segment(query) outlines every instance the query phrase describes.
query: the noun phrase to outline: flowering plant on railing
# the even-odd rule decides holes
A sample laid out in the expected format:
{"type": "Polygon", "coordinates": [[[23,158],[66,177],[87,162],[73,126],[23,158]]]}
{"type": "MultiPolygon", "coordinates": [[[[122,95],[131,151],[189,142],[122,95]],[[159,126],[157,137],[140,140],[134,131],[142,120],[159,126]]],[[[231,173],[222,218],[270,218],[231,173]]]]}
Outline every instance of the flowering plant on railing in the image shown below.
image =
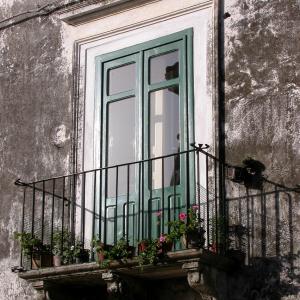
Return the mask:
{"type": "Polygon", "coordinates": [[[198,210],[199,209],[198,205],[193,205],[190,209],[189,207],[187,214],[183,212],[179,213],[178,219],[175,220],[168,223],[170,227],[170,237],[174,240],[180,240],[180,238],[185,246],[189,248],[197,247],[200,248],[204,246],[205,240],[204,235],[205,231],[202,226],[203,220],[199,217],[198,210]]]}
{"type": "Polygon", "coordinates": [[[165,258],[167,252],[172,250],[173,244],[173,239],[167,234],[161,234],[159,238],[155,239],[148,239],[140,241],[138,245],[139,254],[138,255],[138,261],[140,266],[142,266],[146,264],[155,264],[165,258]]]}

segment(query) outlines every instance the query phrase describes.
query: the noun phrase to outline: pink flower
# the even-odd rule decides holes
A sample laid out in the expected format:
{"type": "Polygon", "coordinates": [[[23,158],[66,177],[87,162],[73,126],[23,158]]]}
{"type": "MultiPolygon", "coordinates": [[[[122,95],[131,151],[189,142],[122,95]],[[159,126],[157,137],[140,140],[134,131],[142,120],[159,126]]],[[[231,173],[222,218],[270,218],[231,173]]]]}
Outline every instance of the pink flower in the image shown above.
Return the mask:
{"type": "Polygon", "coordinates": [[[159,240],[160,243],[162,243],[166,242],[166,236],[164,235],[160,235],[159,240]]]}
{"type": "Polygon", "coordinates": [[[162,215],[162,211],[158,211],[154,213],[156,214],[155,215],[158,217],[160,217],[162,215]]]}
{"type": "Polygon", "coordinates": [[[195,204],[195,205],[192,206],[193,211],[194,210],[198,210],[199,206],[195,204]]]}
{"type": "Polygon", "coordinates": [[[186,214],[182,212],[179,214],[179,218],[182,222],[183,221],[186,219],[186,214]]]}

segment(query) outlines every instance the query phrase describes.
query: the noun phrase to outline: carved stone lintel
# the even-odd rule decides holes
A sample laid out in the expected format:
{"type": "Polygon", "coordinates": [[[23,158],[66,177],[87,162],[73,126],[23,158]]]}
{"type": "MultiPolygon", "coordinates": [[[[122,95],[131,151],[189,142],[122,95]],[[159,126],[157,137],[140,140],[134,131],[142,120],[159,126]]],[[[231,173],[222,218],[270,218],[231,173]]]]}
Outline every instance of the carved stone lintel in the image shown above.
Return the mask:
{"type": "Polygon", "coordinates": [[[191,261],[183,264],[182,268],[187,272],[187,279],[190,287],[194,290],[199,294],[200,294],[202,299],[205,300],[210,300],[214,299],[215,294],[211,286],[207,280],[206,276],[205,275],[206,271],[205,268],[207,268],[198,261],[191,261]]]}

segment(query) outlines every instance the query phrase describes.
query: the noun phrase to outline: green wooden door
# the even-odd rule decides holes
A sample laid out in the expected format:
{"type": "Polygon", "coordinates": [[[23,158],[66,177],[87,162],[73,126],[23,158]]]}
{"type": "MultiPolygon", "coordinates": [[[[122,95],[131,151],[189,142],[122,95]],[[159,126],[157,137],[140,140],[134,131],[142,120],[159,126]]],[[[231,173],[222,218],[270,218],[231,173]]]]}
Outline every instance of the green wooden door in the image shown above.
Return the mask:
{"type": "Polygon", "coordinates": [[[137,240],[147,237],[157,237],[162,233],[167,233],[167,222],[177,216],[180,210],[185,209],[187,200],[194,196],[186,192],[193,190],[190,185],[193,181],[192,157],[188,155],[175,155],[165,158],[157,158],[189,149],[190,143],[194,141],[193,110],[192,51],[192,30],[186,30],[181,32],[101,56],[96,61],[98,86],[96,98],[101,106],[101,123],[102,135],[100,148],[102,153],[102,166],[118,165],[143,160],[152,159],[141,164],[133,164],[107,170],[102,190],[105,199],[103,210],[106,221],[105,242],[112,243],[124,236],[134,244],[137,240]]]}

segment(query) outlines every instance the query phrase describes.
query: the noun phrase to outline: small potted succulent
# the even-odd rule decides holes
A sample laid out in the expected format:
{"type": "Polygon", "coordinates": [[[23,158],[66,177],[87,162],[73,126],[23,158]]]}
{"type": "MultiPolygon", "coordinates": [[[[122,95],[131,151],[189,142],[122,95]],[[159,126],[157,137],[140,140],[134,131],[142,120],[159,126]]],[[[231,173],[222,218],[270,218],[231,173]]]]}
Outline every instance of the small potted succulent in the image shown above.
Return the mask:
{"type": "Polygon", "coordinates": [[[82,263],[90,262],[89,261],[89,256],[90,250],[84,248],[84,244],[80,241],[76,240],[75,244],[74,249],[73,255],[77,264],[82,263]]]}
{"type": "Polygon", "coordinates": [[[170,238],[174,240],[181,240],[184,248],[203,248],[205,243],[205,231],[202,225],[203,221],[199,216],[197,212],[199,208],[198,205],[193,205],[190,209],[189,207],[187,214],[183,212],[179,212],[179,219],[169,222],[170,230],[171,228],[170,234],[170,238]]]}
{"type": "Polygon", "coordinates": [[[46,244],[43,244],[41,240],[34,235],[30,233],[22,232],[23,233],[15,232],[14,234],[14,238],[19,241],[23,252],[27,257],[31,258],[32,264],[32,269],[36,269],[44,267],[51,267],[52,265],[52,255],[50,249],[50,245],[46,244]]]}
{"type": "Polygon", "coordinates": [[[69,230],[65,229],[61,230],[56,230],[53,234],[53,244],[52,248],[53,258],[53,263],[55,267],[61,266],[63,264],[67,264],[72,262],[71,234],[69,230]]]}

